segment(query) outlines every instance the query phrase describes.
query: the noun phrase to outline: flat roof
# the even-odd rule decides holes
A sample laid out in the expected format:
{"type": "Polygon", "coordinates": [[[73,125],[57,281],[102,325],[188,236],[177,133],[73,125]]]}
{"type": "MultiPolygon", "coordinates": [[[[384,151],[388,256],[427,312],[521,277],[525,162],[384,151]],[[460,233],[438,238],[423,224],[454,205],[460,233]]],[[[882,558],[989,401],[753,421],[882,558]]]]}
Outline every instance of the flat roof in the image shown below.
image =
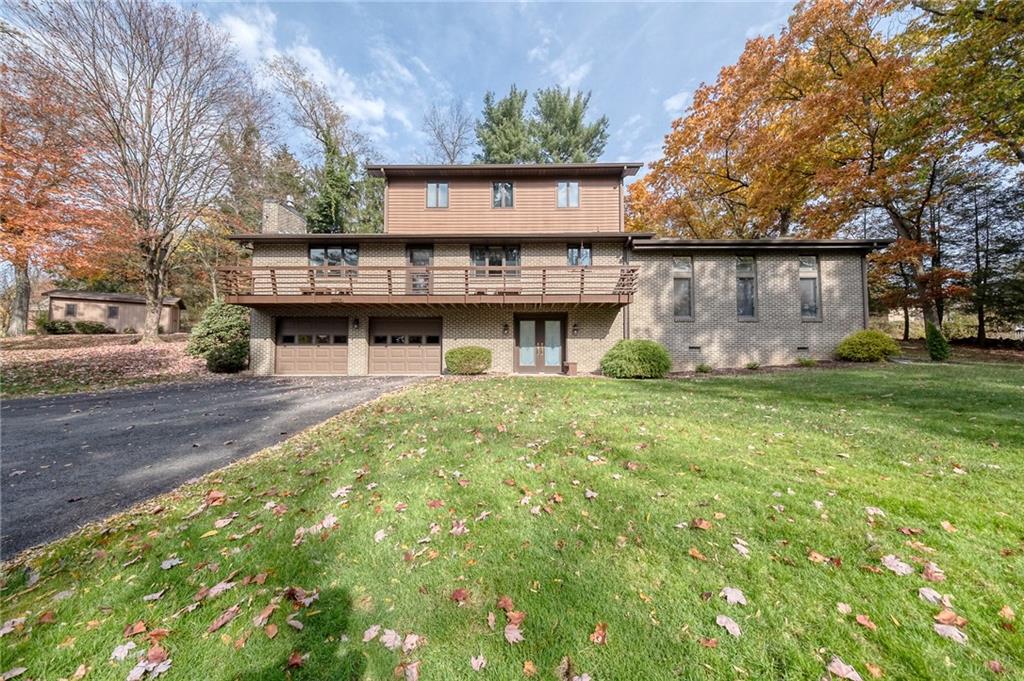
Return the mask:
{"type": "Polygon", "coordinates": [[[426,177],[564,177],[587,176],[617,176],[621,178],[635,175],[644,164],[637,162],[625,162],[621,163],[561,163],[539,164],[463,164],[455,165],[433,164],[368,164],[365,169],[369,175],[379,177],[401,177],[405,178],[426,177]]]}
{"type": "MultiPolygon", "coordinates": [[[[104,302],[116,302],[146,304],[145,295],[137,294],[85,291],[62,289],[55,289],[44,293],[43,297],[88,300],[104,302]]],[[[162,301],[162,305],[173,305],[184,309],[185,305],[180,297],[172,296],[165,296],[162,301]]]]}
{"type": "Polygon", "coordinates": [[[526,233],[510,232],[506,233],[412,234],[390,233],[272,233],[230,235],[229,239],[239,242],[262,243],[329,243],[349,244],[362,242],[395,243],[477,243],[518,242],[546,242],[587,241],[592,242],[611,241],[626,242],[637,237],[652,237],[650,233],[622,232],[570,232],[526,233]]]}
{"type": "Polygon", "coordinates": [[[712,251],[792,251],[815,250],[847,250],[867,252],[884,248],[893,242],[893,239],[811,239],[789,238],[761,239],[682,239],[660,238],[637,234],[632,244],[633,249],[639,251],[671,250],[712,251]]]}

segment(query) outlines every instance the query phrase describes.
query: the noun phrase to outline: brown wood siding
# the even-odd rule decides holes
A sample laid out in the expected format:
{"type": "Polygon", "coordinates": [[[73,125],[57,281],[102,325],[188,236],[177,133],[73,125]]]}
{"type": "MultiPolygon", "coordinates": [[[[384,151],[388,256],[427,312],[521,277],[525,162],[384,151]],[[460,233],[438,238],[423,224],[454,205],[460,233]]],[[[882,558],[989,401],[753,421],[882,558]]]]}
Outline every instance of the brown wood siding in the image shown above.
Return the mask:
{"type": "Polygon", "coordinates": [[[557,208],[556,179],[519,178],[514,181],[514,208],[492,208],[491,180],[453,178],[449,180],[449,208],[426,208],[426,180],[390,179],[386,198],[386,233],[411,235],[472,233],[483,234],[574,232],[621,232],[620,182],[617,178],[580,178],[580,208],[557,208]]]}
{"type": "MultiPolygon", "coordinates": [[[[83,321],[103,323],[121,334],[125,328],[131,328],[140,333],[145,327],[145,304],[120,301],[101,301],[53,297],[49,298],[49,317],[55,320],[65,320],[72,323],[83,321]],[[76,308],[76,317],[66,317],[66,304],[74,304],[76,308]],[[118,317],[113,319],[108,317],[108,306],[118,307],[118,317]]],[[[164,305],[161,310],[160,324],[167,334],[178,332],[180,323],[179,310],[176,306],[164,305]]]]}

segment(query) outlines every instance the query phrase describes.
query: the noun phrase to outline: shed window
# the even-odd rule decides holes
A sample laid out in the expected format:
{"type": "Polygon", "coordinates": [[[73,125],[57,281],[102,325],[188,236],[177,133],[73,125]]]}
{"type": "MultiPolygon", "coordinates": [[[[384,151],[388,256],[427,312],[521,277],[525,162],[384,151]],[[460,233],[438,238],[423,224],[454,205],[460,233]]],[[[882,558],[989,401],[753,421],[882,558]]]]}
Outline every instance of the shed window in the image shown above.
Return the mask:
{"type": "Polygon", "coordinates": [[[428,182],[426,186],[426,206],[429,208],[448,208],[448,182],[428,182]]]}
{"type": "Polygon", "coordinates": [[[64,316],[67,318],[73,318],[77,316],[77,304],[73,303],[66,303],[64,310],[64,316]]]}
{"type": "Polygon", "coordinates": [[[737,317],[742,320],[757,320],[757,290],[756,261],[753,256],[738,256],[736,260],[737,295],[737,317]]]}
{"type": "Polygon", "coordinates": [[[801,318],[805,320],[820,320],[820,270],[817,256],[801,255],[799,259],[799,281],[801,318]]]}
{"type": "Polygon", "coordinates": [[[675,256],[672,263],[673,289],[673,311],[675,320],[693,320],[693,281],[692,260],[691,256],[675,256]]]}
{"type": "Polygon", "coordinates": [[[579,208],[579,181],[559,181],[557,184],[557,208],[579,208]]]}
{"type": "Polygon", "coordinates": [[[513,191],[514,187],[512,182],[501,181],[503,182],[492,182],[492,207],[497,208],[513,208],[513,191]]]}
{"type": "Polygon", "coordinates": [[[119,306],[115,305],[107,305],[107,319],[117,319],[119,315],[119,306]]]}

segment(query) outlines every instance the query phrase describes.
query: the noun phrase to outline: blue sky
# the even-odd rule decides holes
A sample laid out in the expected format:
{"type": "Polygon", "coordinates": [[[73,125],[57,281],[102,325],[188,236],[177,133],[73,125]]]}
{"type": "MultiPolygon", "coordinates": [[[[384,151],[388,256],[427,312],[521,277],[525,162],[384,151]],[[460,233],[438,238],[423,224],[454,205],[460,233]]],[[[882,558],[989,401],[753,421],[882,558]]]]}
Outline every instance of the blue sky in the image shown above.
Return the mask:
{"type": "MultiPolygon", "coordinates": [[[[664,135],[689,102],[692,92],[703,81],[713,81],[721,67],[735,61],[748,38],[777,31],[787,18],[793,2],[697,3],[478,3],[354,4],[320,3],[209,4],[199,8],[228,32],[243,59],[254,64],[279,52],[296,57],[314,77],[325,83],[358,128],[368,135],[386,162],[415,162],[426,157],[426,141],[420,129],[423,114],[431,103],[462,99],[474,115],[479,113],[486,90],[504,94],[512,83],[531,91],[554,84],[592,91],[591,109],[610,117],[610,139],[601,161],[649,161],[658,157],[664,135]]],[[[285,138],[294,145],[300,142],[282,125],[285,138]]]]}

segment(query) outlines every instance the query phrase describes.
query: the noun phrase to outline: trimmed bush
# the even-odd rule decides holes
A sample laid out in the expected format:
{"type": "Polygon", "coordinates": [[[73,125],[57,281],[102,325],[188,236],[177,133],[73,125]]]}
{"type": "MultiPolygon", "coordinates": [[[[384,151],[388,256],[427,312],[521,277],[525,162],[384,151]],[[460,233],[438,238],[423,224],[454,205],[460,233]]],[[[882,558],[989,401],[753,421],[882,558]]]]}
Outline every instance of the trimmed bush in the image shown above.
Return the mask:
{"type": "Polygon", "coordinates": [[[66,320],[47,320],[43,325],[42,329],[46,334],[53,335],[63,335],[75,333],[74,325],[66,320]]]}
{"type": "Polygon", "coordinates": [[[122,331],[123,334],[137,334],[137,330],[133,327],[128,326],[123,328],[122,331]]]}
{"type": "Polygon", "coordinates": [[[864,362],[876,362],[885,360],[900,353],[900,349],[896,341],[883,332],[875,330],[862,330],[849,335],[837,346],[835,353],[836,358],[843,361],[864,362]]]}
{"type": "Polygon", "coordinates": [[[753,371],[754,370],[758,370],[760,367],[760,363],[756,361],[753,361],[746,364],[746,369],[753,371]]]}
{"type": "Polygon", "coordinates": [[[249,352],[248,343],[235,342],[213,346],[206,354],[206,365],[208,370],[214,373],[236,373],[246,367],[249,352]]]}
{"type": "Polygon", "coordinates": [[[111,334],[116,333],[116,330],[100,322],[88,321],[80,321],[74,323],[74,328],[77,333],[89,335],[102,334],[111,334]]]}
{"type": "Polygon", "coordinates": [[[212,349],[219,346],[231,346],[237,344],[245,347],[247,352],[249,342],[250,324],[249,310],[244,307],[227,304],[221,301],[215,301],[206,309],[200,322],[193,328],[186,346],[186,353],[194,357],[205,358],[212,349]]]}
{"type": "Polygon", "coordinates": [[[797,360],[798,365],[802,367],[813,367],[818,364],[817,360],[813,358],[802,357],[797,360]]]}
{"type": "Polygon", "coordinates": [[[711,365],[705,363],[701,363],[696,366],[696,372],[699,373],[706,373],[704,374],[712,373],[714,370],[711,365]]]}
{"type": "Polygon", "coordinates": [[[931,360],[939,362],[946,361],[950,355],[950,346],[941,329],[931,323],[926,321],[925,325],[926,335],[926,345],[931,360]]]}
{"type": "Polygon", "coordinates": [[[492,357],[491,351],[485,348],[477,346],[465,346],[450,350],[445,353],[445,363],[449,373],[460,375],[476,375],[484,373],[491,367],[492,357]]]}
{"type": "Polygon", "coordinates": [[[620,341],[607,352],[602,359],[600,365],[603,374],[614,378],[663,378],[671,368],[671,359],[666,349],[658,343],[650,340],[637,340],[629,339],[620,341]]]}

